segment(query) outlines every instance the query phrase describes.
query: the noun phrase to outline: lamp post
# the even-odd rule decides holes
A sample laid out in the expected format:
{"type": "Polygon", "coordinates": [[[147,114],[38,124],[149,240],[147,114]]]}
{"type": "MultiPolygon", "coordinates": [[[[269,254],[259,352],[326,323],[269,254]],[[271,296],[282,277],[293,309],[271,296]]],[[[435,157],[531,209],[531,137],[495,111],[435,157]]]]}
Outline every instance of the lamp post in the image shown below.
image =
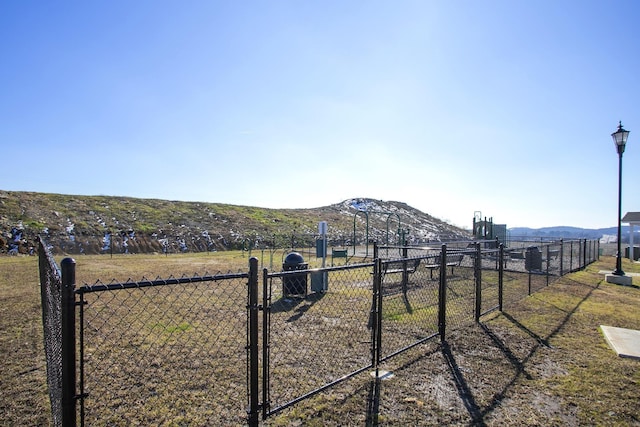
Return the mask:
{"type": "Polygon", "coordinates": [[[617,243],[616,268],[612,274],[618,276],[624,276],[625,274],[622,269],[621,239],[621,216],[622,218],[621,204],[622,190],[621,192],[622,170],[622,156],[624,152],[629,132],[624,129],[620,120],[618,128],[615,132],[611,134],[615,144],[619,158],[618,189],[618,208],[617,243]]]}

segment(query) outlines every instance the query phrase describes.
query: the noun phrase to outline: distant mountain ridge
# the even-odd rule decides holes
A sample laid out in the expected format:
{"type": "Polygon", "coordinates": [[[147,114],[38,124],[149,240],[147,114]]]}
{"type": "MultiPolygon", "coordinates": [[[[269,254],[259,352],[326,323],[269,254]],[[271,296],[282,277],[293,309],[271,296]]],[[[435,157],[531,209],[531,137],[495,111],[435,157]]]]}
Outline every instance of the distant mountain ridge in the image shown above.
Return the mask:
{"type": "Polygon", "coordinates": [[[327,221],[329,228],[328,237],[330,245],[349,245],[355,237],[359,244],[367,239],[384,244],[398,244],[401,233],[408,244],[418,244],[423,242],[471,239],[470,232],[442,221],[401,202],[359,198],[350,199],[328,206],[309,209],[273,209],[215,203],[190,202],[110,196],[89,196],[7,191],[0,190],[0,253],[27,253],[33,250],[37,235],[43,235],[55,253],[127,253],[212,251],[233,249],[313,246],[320,221],[327,221]]]}
{"type": "MultiPolygon", "coordinates": [[[[524,227],[516,227],[507,229],[512,237],[543,237],[566,238],[576,238],[599,239],[604,236],[617,235],[617,227],[613,227],[594,229],[589,229],[567,226],[556,226],[552,227],[545,227],[536,229],[524,227]]],[[[629,226],[622,226],[622,242],[628,242],[629,226]]],[[[640,233],[637,227],[634,230],[634,241],[636,234],[640,233]]]]}

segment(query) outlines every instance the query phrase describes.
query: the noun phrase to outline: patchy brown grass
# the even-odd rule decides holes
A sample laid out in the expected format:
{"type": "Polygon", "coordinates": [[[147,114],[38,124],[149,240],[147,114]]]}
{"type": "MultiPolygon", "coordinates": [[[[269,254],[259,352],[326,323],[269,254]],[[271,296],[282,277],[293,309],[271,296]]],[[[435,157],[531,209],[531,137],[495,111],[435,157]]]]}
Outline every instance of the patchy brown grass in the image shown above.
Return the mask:
{"type": "MultiPolygon", "coordinates": [[[[607,345],[599,329],[600,324],[640,330],[640,289],[607,284],[598,270],[613,270],[615,259],[607,257],[579,272],[565,276],[541,291],[521,300],[508,303],[504,312],[487,315],[479,324],[457,330],[449,334],[445,343],[431,342],[389,362],[384,368],[394,373],[394,377],[378,383],[364,376],[302,403],[270,421],[270,425],[425,425],[537,425],[541,426],[616,425],[640,425],[640,409],[637,404],[640,387],[640,361],[618,357],[607,345]]],[[[640,272],[640,265],[625,262],[623,270],[640,272]]]]}
{"type": "MultiPolygon", "coordinates": [[[[607,284],[598,270],[613,270],[615,259],[604,257],[585,270],[565,276],[541,291],[518,301],[509,301],[503,313],[489,314],[479,324],[452,331],[444,344],[433,340],[387,362],[383,368],[393,372],[393,378],[378,382],[363,374],[298,404],[269,420],[270,425],[515,425],[640,425],[640,410],[636,402],[640,389],[640,361],[620,358],[608,347],[598,328],[601,324],[640,330],[640,289],[607,284]]],[[[3,425],[47,425],[50,419],[45,380],[37,265],[36,257],[1,257],[0,262],[0,352],[2,356],[0,400],[3,425]]],[[[120,256],[108,261],[105,257],[78,257],[77,283],[106,280],[202,273],[246,268],[246,253],[189,256],[120,256]]],[[[208,413],[197,419],[166,420],[165,425],[202,425],[216,415],[208,413]]],[[[625,261],[624,270],[640,272],[640,266],[625,261]]],[[[176,383],[169,388],[181,389],[176,383]]]]}
{"type": "Polygon", "coordinates": [[[3,425],[49,425],[50,411],[46,383],[46,373],[42,333],[42,316],[40,306],[40,296],[37,257],[0,257],[0,358],[0,411],[3,425]]]}

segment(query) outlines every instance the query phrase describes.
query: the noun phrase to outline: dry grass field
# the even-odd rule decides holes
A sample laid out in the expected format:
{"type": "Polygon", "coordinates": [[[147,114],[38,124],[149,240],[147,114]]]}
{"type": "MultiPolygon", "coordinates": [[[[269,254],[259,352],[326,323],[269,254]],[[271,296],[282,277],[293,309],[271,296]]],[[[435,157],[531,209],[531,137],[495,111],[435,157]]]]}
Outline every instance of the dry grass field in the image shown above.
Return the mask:
{"type": "MultiPolygon", "coordinates": [[[[361,374],[329,390],[297,404],[267,421],[269,425],[531,425],[640,425],[640,410],[637,403],[640,392],[640,361],[620,358],[607,346],[598,328],[602,324],[640,330],[640,288],[609,285],[598,271],[614,269],[615,259],[611,257],[603,257],[585,270],[565,276],[532,296],[516,300],[509,299],[504,312],[485,315],[480,324],[449,331],[446,343],[433,340],[387,362],[383,368],[393,372],[393,378],[375,382],[368,373],[361,374]]],[[[46,387],[37,263],[37,257],[0,257],[0,353],[3,357],[0,378],[1,425],[48,425],[50,417],[46,387]]],[[[162,277],[245,270],[248,260],[245,252],[228,252],[194,255],[173,255],[85,256],[77,258],[77,283],[162,277]]],[[[162,425],[210,425],[216,418],[215,407],[198,400],[207,384],[192,383],[196,372],[207,369],[209,361],[184,365],[185,371],[175,377],[185,379],[184,388],[178,380],[165,385],[154,384],[154,378],[140,377],[136,387],[146,390],[157,386],[176,395],[174,401],[158,400],[155,410],[162,425]],[[167,415],[164,405],[172,404],[200,407],[201,416],[180,418],[167,415]]],[[[202,319],[196,318],[161,330],[185,331],[202,319]]],[[[624,271],[640,271],[640,265],[625,261],[624,271]]],[[[115,411],[114,400],[105,392],[102,399],[115,411]]],[[[146,368],[160,366],[164,361],[151,359],[146,368]]],[[[107,425],[107,421],[101,418],[88,425],[107,425]]],[[[146,347],[145,338],[136,337],[139,346],[146,347]]],[[[149,334],[161,334],[151,325],[149,334]]],[[[176,339],[180,334],[173,334],[165,340],[176,339]]],[[[277,266],[282,262],[276,258],[273,264],[277,266]]],[[[337,361],[342,354],[333,354],[337,361]]]]}

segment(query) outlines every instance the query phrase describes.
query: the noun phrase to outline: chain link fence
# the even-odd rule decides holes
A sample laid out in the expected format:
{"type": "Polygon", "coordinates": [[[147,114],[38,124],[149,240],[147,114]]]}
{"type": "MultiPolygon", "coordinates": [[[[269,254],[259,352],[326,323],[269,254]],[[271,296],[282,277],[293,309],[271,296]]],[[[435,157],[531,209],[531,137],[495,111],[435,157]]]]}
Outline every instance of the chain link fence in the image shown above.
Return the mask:
{"type": "Polygon", "coordinates": [[[51,404],[53,425],[57,427],[62,425],[62,338],[62,284],[61,273],[45,243],[39,239],[38,251],[39,259],[39,268],[44,338],[44,345],[47,373],[47,383],[51,404]]]}
{"type": "Polygon", "coordinates": [[[372,263],[305,271],[293,271],[269,273],[265,270],[264,281],[264,303],[266,318],[262,326],[266,329],[264,346],[267,358],[267,374],[265,415],[271,415],[322,389],[340,379],[355,374],[371,367],[372,321],[371,317],[372,297],[372,263]]]}
{"type": "Polygon", "coordinates": [[[246,378],[247,273],[235,274],[222,274],[105,284],[99,283],[79,287],[77,291],[81,304],[81,358],[83,365],[80,387],[88,393],[82,402],[83,418],[89,425],[96,423],[112,425],[161,425],[171,423],[194,423],[199,425],[228,424],[242,424],[247,416],[244,407],[247,403],[246,378]]]}
{"type": "Polygon", "coordinates": [[[134,281],[85,284],[75,288],[75,272],[65,279],[41,241],[39,250],[49,386],[55,425],[74,425],[77,410],[81,423],[109,425],[236,425],[246,423],[252,425],[329,388],[364,371],[377,369],[383,362],[432,338],[446,339],[446,332],[479,321],[481,316],[543,288],[562,275],[597,260],[597,242],[575,241],[502,246],[497,242],[458,242],[437,246],[373,247],[373,261],[310,270],[301,255],[296,263],[289,265],[283,255],[282,270],[271,259],[259,278],[259,259],[251,258],[249,272],[134,281]],[[71,313],[71,330],[64,328],[65,311],[71,313]],[[64,289],[71,289],[71,304],[65,302],[64,289]]]}

